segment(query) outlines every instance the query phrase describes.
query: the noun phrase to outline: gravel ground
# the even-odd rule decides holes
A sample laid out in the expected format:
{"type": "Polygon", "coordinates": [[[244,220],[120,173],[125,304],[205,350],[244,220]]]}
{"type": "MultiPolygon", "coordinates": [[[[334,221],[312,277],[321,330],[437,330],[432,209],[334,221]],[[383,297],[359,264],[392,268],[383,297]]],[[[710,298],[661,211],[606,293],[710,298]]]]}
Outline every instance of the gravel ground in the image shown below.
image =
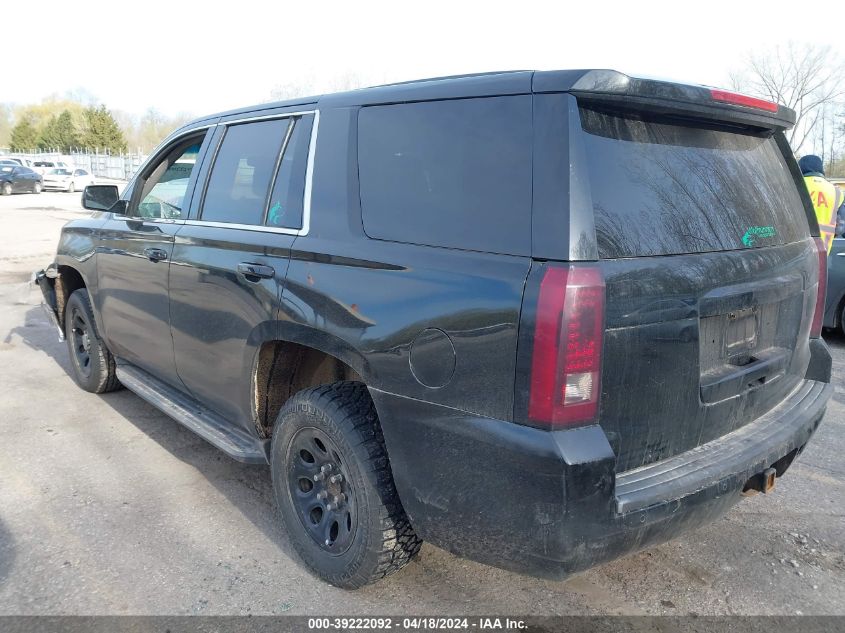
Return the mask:
{"type": "MultiPolygon", "coordinates": [[[[818,434],[771,495],[746,499],[721,520],[667,544],[600,567],[565,582],[550,582],[524,577],[462,560],[426,544],[417,560],[396,576],[354,593],[324,585],[308,574],[297,560],[276,516],[268,469],[236,463],[129,392],[96,396],[81,391],[71,381],[66,350],[39,307],[39,291],[28,283],[31,272],[51,261],[61,224],[80,215],[79,194],[47,193],[0,198],[0,386],[0,614],[471,614],[845,614],[845,392],[839,385],[818,434]]],[[[837,383],[845,372],[845,337],[830,336],[837,383]]]]}

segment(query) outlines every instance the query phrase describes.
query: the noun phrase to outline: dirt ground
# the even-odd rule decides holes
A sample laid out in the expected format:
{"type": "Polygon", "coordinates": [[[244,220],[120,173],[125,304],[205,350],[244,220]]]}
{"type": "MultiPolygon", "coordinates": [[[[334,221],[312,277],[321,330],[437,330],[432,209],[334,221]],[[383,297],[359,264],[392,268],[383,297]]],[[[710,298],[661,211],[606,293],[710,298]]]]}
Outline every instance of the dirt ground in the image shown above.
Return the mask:
{"type": "Polygon", "coordinates": [[[845,391],[840,384],[845,371],[845,337],[831,336],[837,386],[825,420],[813,441],[772,493],[746,499],[721,520],[667,544],[600,567],[562,583],[524,577],[465,561],[427,544],[408,568],[383,582],[353,593],[333,588],[311,577],[297,560],[277,519],[268,469],[236,463],[126,390],[98,397],[79,390],[71,380],[66,350],[39,306],[40,292],[29,283],[31,272],[51,261],[61,224],[82,214],[78,195],[55,193],[0,197],[0,513],[0,614],[444,614],[845,614],[845,391]]]}

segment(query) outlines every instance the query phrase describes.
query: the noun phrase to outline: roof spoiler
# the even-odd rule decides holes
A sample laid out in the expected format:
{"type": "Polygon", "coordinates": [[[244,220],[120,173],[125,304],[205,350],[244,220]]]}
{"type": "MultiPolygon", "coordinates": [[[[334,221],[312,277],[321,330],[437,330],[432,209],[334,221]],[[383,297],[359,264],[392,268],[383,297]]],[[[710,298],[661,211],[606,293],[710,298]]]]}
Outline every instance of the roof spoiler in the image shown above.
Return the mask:
{"type": "Polygon", "coordinates": [[[725,122],[767,130],[784,130],[794,126],[796,114],[791,109],[776,103],[738,93],[704,86],[675,83],[661,80],[631,77],[618,71],[608,70],[582,70],[578,71],[552,71],[535,73],[533,79],[533,92],[570,92],[580,99],[606,104],[616,108],[651,112],[725,122]]]}

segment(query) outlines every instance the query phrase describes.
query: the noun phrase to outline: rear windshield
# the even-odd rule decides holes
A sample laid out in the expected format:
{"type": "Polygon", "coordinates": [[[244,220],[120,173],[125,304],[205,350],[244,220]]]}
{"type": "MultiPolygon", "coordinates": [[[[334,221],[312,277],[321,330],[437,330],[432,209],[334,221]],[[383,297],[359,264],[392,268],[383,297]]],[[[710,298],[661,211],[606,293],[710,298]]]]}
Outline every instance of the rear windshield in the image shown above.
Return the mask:
{"type": "Polygon", "coordinates": [[[582,108],[581,115],[594,210],[599,253],[601,258],[613,258],[698,253],[780,245],[808,238],[809,228],[801,199],[782,155],[773,138],[707,127],[652,120],[582,108]]]}

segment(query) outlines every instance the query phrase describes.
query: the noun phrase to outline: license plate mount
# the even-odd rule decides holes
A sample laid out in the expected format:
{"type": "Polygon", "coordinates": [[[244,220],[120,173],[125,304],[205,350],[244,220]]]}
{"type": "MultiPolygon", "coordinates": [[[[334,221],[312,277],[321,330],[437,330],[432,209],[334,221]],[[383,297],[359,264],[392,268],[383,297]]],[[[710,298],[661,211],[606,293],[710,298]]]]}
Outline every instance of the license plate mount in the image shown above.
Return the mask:
{"type": "Polygon", "coordinates": [[[725,353],[728,358],[753,352],[757,346],[759,325],[759,310],[757,305],[741,310],[734,310],[725,315],[726,320],[725,335],[725,353]]]}

